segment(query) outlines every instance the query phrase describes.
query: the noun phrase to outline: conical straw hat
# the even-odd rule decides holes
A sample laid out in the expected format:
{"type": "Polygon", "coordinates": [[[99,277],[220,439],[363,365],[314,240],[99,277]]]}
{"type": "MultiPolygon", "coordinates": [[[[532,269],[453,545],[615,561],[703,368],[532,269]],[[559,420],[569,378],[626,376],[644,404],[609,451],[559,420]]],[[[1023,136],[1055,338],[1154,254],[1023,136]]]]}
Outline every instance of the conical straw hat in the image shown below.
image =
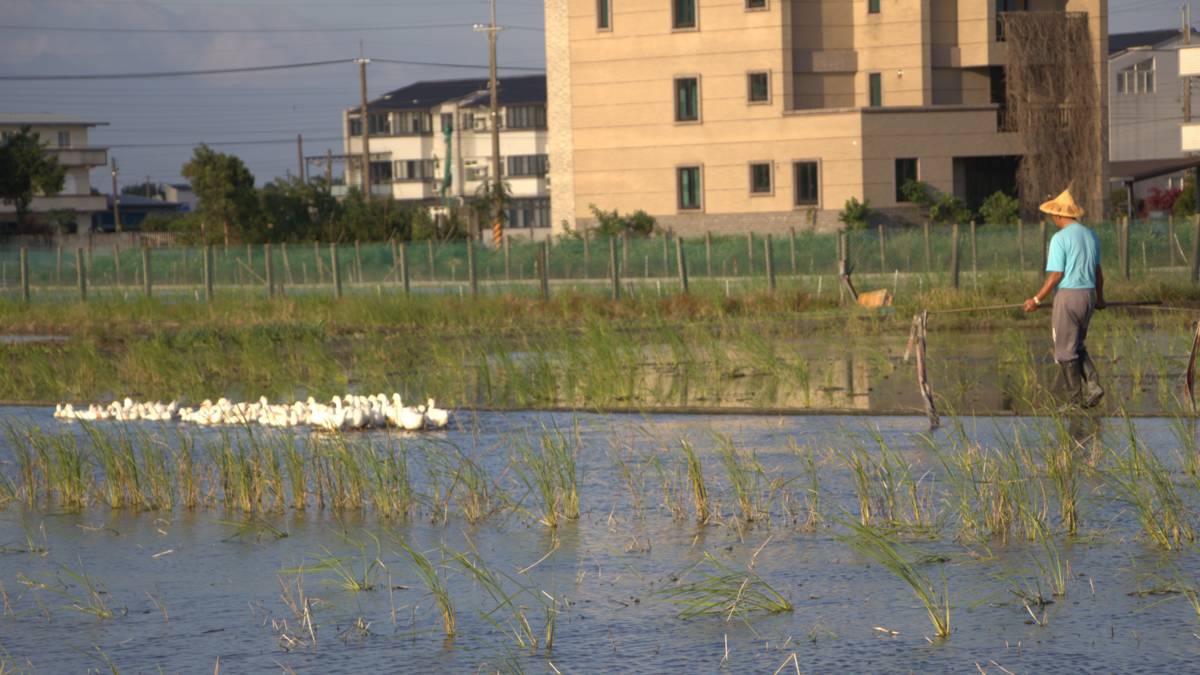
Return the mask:
{"type": "Polygon", "coordinates": [[[1064,190],[1059,196],[1052,200],[1044,202],[1040,205],[1039,210],[1044,213],[1070,218],[1078,218],[1084,215],[1084,210],[1076,204],[1068,189],[1064,190]]]}

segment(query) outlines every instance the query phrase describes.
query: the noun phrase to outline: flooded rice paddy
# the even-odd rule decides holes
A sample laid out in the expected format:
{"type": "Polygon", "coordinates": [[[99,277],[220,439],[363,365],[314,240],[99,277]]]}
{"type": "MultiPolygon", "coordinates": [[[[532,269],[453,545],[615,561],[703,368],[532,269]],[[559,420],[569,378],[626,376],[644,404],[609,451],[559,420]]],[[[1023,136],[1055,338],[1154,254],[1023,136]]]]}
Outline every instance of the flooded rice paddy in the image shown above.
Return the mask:
{"type": "Polygon", "coordinates": [[[0,418],[9,425],[0,450],[0,671],[77,672],[255,672],[777,672],[1142,672],[1186,671],[1200,655],[1200,571],[1192,527],[1200,500],[1196,433],[1188,419],[1081,418],[1061,425],[1046,417],[953,418],[932,434],[921,417],[623,415],[459,412],[452,430],[418,438],[383,432],[336,436],[147,425],[59,423],[45,409],[5,408],[0,418]],[[937,603],[949,599],[950,635],[941,639],[913,588],[879,559],[890,546],[937,603]],[[785,602],[756,606],[774,593],[785,602]]]}

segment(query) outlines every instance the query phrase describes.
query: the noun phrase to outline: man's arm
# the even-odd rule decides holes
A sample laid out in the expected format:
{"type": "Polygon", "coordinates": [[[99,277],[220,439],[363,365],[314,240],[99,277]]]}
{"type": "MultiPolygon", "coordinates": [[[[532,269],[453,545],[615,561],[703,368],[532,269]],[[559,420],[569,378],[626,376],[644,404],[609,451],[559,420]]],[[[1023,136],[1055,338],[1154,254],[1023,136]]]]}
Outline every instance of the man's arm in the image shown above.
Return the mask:
{"type": "Polygon", "coordinates": [[[1096,309],[1103,309],[1107,306],[1104,297],[1104,279],[1101,266],[1097,263],[1095,270],[1095,277],[1096,305],[1096,309]]]}
{"type": "Polygon", "coordinates": [[[1024,302],[1024,311],[1029,312],[1035,311],[1040,304],[1051,294],[1061,281],[1064,275],[1063,272],[1049,272],[1042,287],[1032,298],[1024,302]]]}

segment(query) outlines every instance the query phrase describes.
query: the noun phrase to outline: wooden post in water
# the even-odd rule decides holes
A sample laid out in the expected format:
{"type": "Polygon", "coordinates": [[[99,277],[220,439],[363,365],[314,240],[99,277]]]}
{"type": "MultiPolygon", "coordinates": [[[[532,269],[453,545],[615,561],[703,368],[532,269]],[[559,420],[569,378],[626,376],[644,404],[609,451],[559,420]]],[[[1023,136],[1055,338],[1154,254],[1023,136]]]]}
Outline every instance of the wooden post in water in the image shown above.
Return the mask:
{"type": "Polygon", "coordinates": [[[924,311],[914,317],[912,330],[909,343],[911,347],[915,347],[917,380],[931,430],[937,429],[940,425],[940,420],[936,408],[931,387],[928,380],[926,365],[927,357],[926,352],[927,320],[928,312],[924,311]]]}
{"type": "Polygon", "coordinates": [[[1122,274],[1125,279],[1129,279],[1131,275],[1130,272],[1130,261],[1131,257],[1130,244],[1130,232],[1131,228],[1129,219],[1125,218],[1123,221],[1120,234],[1121,238],[1121,250],[1123,254],[1122,261],[1122,274]]]}
{"type": "Polygon", "coordinates": [[[712,238],[712,235],[711,231],[706,231],[705,236],[706,268],[706,276],[710,278],[713,276],[712,238]]]}
{"type": "Polygon", "coordinates": [[[682,238],[676,236],[675,240],[676,246],[676,259],[678,276],[681,286],[681,292],[685,294],[689,293],[689,281],[684,247],[682,238]]]}
{"type": "Polygon", "coordinates": [[[958,289],[960,280],[959,245],[959,239],[960,235],[958,222],[952,225],[951,240],[951,265],[951,284],[953,288],[958,289]]]}
{"type": "Polygon", "coordinates": [[[925,271],[928,273],[932,271],[932,255],[931,232],[932,226],[930,221],[926,220],[923,224],[924,247],[925,263],[925,271]]]}
{"type": "Polygon", "coordinates": [[[211,303],[214,295],[213,282],[213,247],[210,243],[203,246],[203,273],[204,293],[205,301],[211,303]]]}
{"type": "Polygon", "coordinates": [[[84,253],[82,248],[77,248],[75,257],[77,281],[79,296],[81,302],[86,302],[87,298],[87,276],[85,268],[84,253]]]}
{"type": "Polygon", "coordinates": [[[883,274],[887,272],[886,253],[886,230],[885,225],[879,223],[878,228],[879,247],[880,263],[880,273],[883,274]]]}
{"type": "Polygon", "coordinates": [[[548,300],[550,295],[549,284],[549,250],[547,241],[543,240],[539,245],[540,271],[541,296],[543,300],[548,300]]]}
{"type": "Polygon", "coordinates": [[[1193,215],[1193,234],[1191,264],[1191,279],[1193,283],[1200,282],[1200,214],[1193,215]]]}
{"type": "Polygon", "coordinates": [[[274,271],[272,248],[270,243],[264,243],[263,247],[264,257],[264,275],[268,298],[273,298],[275,294],[274,271]]]}
{"type": "Polygon", "coordinates": [[[331,270],[331,278],[333,283],[334,295],[335,299],[341,299],[343,295],[342,280],[340,269],[340,264],[336,241],[330,244],[331,270]]]}
{"type": "Polygon", "coordinates": [[[773,257],[773,242],[771,234],[767,234],[764,241],[764,264],[767,281],[768,291],[773,294],[776,289],[776,278],[773,257]]]}
{"type": "Polygon", "coordinates": [[[478,286],[474,240],[473,238],[468,238],[466,243],[467,263],[469,284],[472,297],[474,298],[478,296],[478,286]]]}
{"type": "Polygon", "coordinates": [[[21,247],[19,253],[19,268],[20,276],[21,298],[24,303],[29,303],[31,298],[30,285],[28,255],[28,247],[21,247]]]}
{"type": "Polygon", "coordinates": [[[795,228],[791,227],[789,230],[789,241],[790,259],[791,275],[794,277],[798,275],[796,249],[796,235],[795,228]]]}
{"type": "Polygon", "coordinates": [[[143,245],[142,250],[142,264],[143,288],[145,297],[149,299],[152,295],[152,282],[153,276],[151,262],[151,250],[149,246],[143,245]]]}
{"type": "Polygon", "coordinates": [[[401,243],[399,246],[399,252],[398,263],[403,286],[403,290],[406,296],[410,294],[410,281],[409,260],[407,244],[401,243]]]}
{"type": "Polygon", "coordinates": [[[620,275],[615,238],[609,238],[609,267],[611,283],[612,299],[618,302],[621,298],[620,275]]]}

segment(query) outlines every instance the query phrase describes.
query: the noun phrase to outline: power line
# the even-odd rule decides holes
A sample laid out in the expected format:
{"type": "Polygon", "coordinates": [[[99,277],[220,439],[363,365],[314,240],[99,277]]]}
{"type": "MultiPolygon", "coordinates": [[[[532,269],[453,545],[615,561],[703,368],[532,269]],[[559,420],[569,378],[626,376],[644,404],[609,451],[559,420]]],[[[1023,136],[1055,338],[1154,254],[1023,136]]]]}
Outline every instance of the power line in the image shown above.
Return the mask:
{"type": "MultiPolygon", "coordinates": [[[[218,29],[186,28],[133,28],[111,27],[80,27],[0,24],[0,30],[42,31],[53,32],[160,34],[260,34],[283,33],[321,33],[399,31],[453,28],[469,28],[474,24],[458,23],[416,25],[310,28],[269,28],[247,29],[227,28],[218,29]]],[[[539,32],[544,29],[528,26],[519,26],[514,28],[539,32]]]]}
{"type": "MultiPolygon", "coordinates": [[[[354,63],[354,59],[340,59],[334,60],[289,64],[218,69],[148,72],[136,73],[85,74],[71,75],[0,75],[0,81],[52,81],[85,80],[140,79],[215,75],[311,68],[354,63]]],[[[487,65],[371,58],[373,62],[420,67],[458,68],[469,69],[488,69],[487,65]]],[[[544,72],[543,68],[512,66],[501,68],[507,70],[538,72],[544,72]]]]}

